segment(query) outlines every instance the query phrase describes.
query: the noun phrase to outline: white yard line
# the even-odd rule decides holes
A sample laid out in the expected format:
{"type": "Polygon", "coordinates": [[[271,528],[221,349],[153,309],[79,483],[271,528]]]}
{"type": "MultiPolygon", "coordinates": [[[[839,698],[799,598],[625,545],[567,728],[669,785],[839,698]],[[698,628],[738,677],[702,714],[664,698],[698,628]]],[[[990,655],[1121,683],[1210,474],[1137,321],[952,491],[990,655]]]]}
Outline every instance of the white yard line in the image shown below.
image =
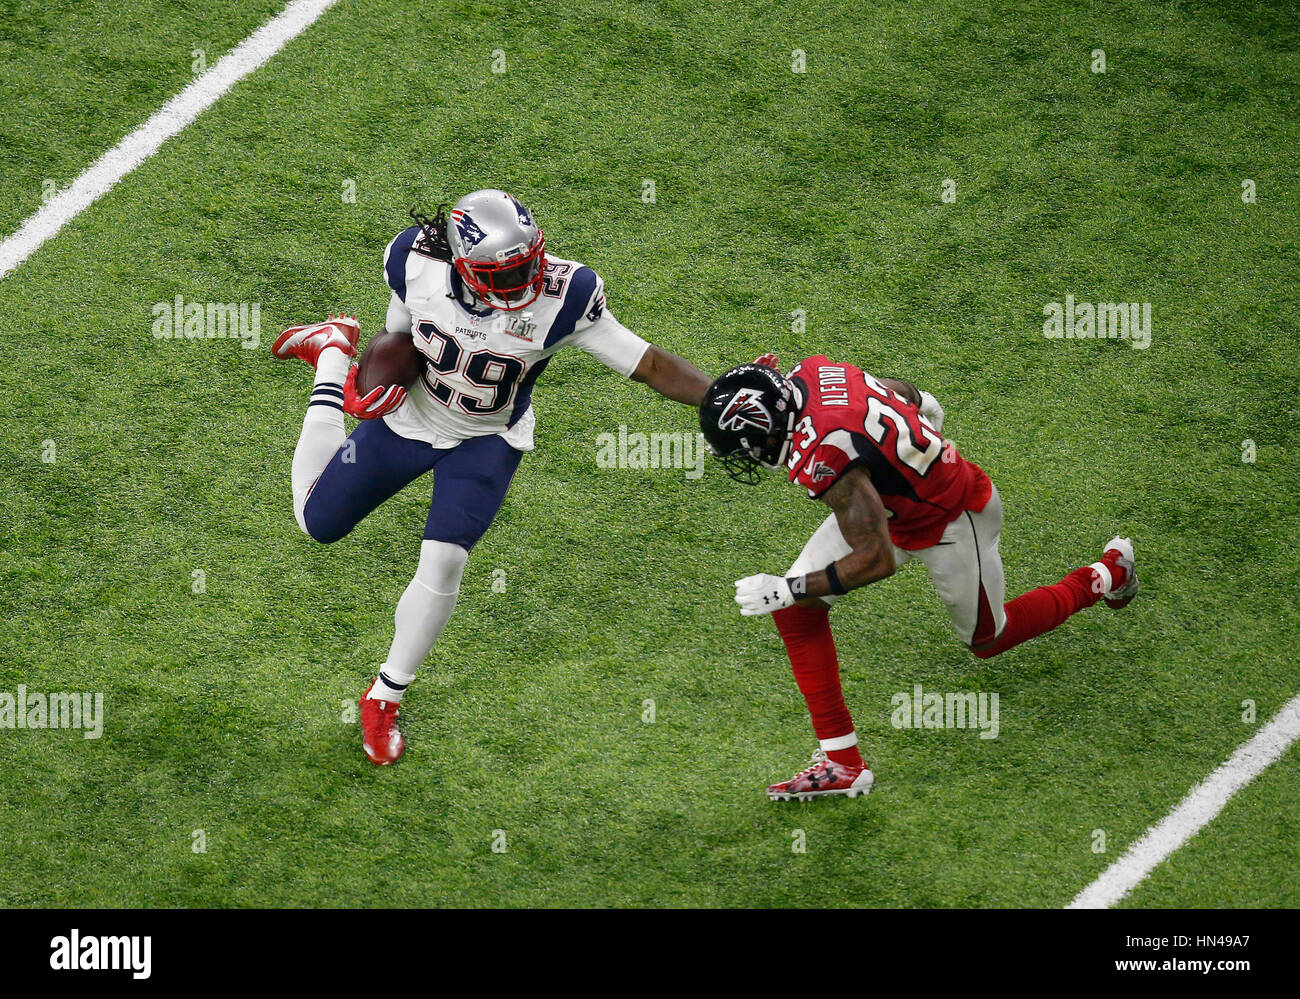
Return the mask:
{"type": "Polygon", "coordinates": [[[1157,866],[1218,815],[1231,797],[1280,757],[1300,736],[1300,698],[1300,694],[1286,704],[1274,718],[1202,782],[1192,789],[1177,807],[1159,823],[1152,827],[1090,885],[1078,894],[1067,908],[1106,908],[1120,901],[1157,866]]]}
{"type": "Polygon", "coordinates": [[[337,0],[292,0],[283,11],[244,40],[76,178],[71,185],[54,196],[0,244],[0,280],[5,277],[62,228],[112,188],[231,89],[236,82],[260,68],[297,35],[314,23],[337,0]]]}

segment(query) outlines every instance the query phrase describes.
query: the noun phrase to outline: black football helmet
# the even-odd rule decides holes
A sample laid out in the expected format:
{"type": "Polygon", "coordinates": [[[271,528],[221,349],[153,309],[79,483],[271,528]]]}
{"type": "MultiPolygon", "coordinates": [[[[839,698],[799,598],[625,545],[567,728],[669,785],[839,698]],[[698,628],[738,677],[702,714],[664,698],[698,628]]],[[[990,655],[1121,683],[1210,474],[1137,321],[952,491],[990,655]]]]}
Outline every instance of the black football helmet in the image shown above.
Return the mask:
{"type": "Polygon", "coordinates": [[[720,459],[731,478],[747,484],[756,484],[761,478],[760,466],[778,469],[784,464],[790,449],[797,408],[794,390],[788,380],[773,368],[752,363],[735,367],[714,381],[707,391],[700,407],[700,423],[708,451],[720,459]]]}

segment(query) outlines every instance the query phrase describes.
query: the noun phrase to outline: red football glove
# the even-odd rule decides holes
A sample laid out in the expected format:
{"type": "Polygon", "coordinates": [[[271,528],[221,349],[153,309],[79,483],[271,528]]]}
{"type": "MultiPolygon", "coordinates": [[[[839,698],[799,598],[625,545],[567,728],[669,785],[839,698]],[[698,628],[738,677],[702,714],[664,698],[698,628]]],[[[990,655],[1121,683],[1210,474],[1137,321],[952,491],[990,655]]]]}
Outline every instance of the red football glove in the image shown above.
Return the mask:
{"type": "Polygon", "coordinates": [[[345,413],[360,419],[373,419],[381,417],[400,407],[406,398],[406,391],[401,385],[389,386],[379,386],[373,389],[363,397],[358,394],[356,383],[359,365],[352,364],[344,384],[344,402],[343,406],[345,413]]]}
{"type": "Polygon", "coordinates": [[[773,352],[769,352],[757,358],[753,363],[771,368],[780,372],[777,355],[773,352]]]}

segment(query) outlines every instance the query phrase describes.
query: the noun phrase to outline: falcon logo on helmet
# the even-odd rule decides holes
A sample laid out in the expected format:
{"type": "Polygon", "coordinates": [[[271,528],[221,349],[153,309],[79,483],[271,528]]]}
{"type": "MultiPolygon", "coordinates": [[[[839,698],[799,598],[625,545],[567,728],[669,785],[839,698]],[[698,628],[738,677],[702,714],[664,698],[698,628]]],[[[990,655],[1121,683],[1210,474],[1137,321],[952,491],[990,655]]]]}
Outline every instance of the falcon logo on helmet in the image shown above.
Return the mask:
{"type": "Polygon", "coordinates": [[[741,482],[758,483],[761,467],[776,469],[783,465],[789,454],[798,405],[791,384],[774,368],[756,364],[747,364],[731,369],[710,386],[700,407],[700,426],[709,452],[720,459],[729,475],[741,482]]]}
{"type": "Polygon", "coordinates": [[[766,434],[772,431],[773,420],[771,415],[761,402],[761,392],[753,388],[742,388],[736,392],[724,409],[717,423],[721,429],[729,431],[740,431],[747,427],[752,427],[766,434]]]}

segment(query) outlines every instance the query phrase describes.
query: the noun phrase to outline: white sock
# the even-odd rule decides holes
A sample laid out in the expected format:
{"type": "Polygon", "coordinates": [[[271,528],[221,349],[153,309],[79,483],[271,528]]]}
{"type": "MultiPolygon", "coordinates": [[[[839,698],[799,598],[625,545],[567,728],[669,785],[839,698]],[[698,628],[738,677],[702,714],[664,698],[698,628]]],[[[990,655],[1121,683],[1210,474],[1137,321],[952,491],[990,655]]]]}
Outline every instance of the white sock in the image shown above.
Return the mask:
{"type": "Polygon", "coordinates": [[[343,415],[343,385],[352,359],[339,348],[325,348],[318,360],[314,385],[291,467],[291,480],[295,516],[301,529],[307,533],[304,512],[305,504],[312,488],[346,437],[343,415]]]}
{"type": "Polygon", "coordinates": [[[1093,580],[1093,591],[1104,595],[1109,593],[1114,589],[1113,576],[1110,568],[1103,562],[1099,561],[1093,563],[1089,566],[1095,574],[1093,580]]]}
{"type": "Polygon", "coordinates": [[[819,740],[819,746],[823,752],[829,752],[843,750],[857,745],[858,741],[855,730],[846,735],[829,739],[823,739],[819,740]]]}
{"type": "Polygon", "coordinates": [[[468,552],[459,546],[443,542],[426,540],[422,542],[419,568],[400,599],[395,612],[395,633],[387,660],[381,667],[379,679],[371,689],[370,697],[398,703],[419,667],[428,655],[451,616],[456,604],[468,552]]]}
{"type": "Polygon", "coordinates": [[[396,703],[400,702],[405,691],[413,677],[406,677],[400,682],[395,678],[381,670],[368,695],[368,699],[376,699],[396,703]]]}

